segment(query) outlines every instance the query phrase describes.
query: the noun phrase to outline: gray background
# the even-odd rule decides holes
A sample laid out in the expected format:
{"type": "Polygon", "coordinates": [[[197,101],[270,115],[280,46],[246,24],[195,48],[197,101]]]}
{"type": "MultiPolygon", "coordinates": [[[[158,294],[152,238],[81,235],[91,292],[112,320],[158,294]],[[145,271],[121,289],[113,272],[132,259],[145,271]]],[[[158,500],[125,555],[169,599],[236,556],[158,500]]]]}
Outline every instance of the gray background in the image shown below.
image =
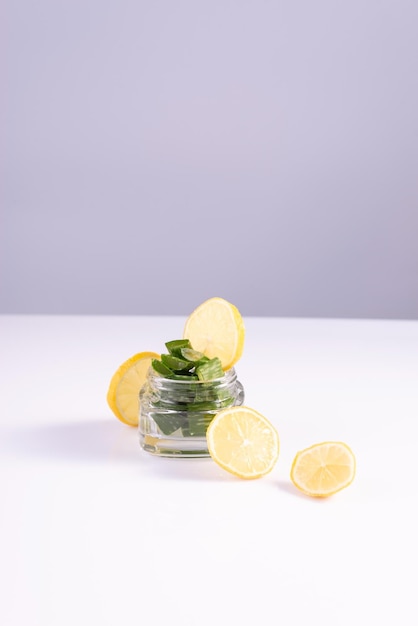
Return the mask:
{"type": "Polygon", "coordinates": [[[10,0],[1,3],[1,54],[2,92],[0,126],[1,154],[0,313],[153,314],[187,314],[206,297],[220,295],[235,303],[245,315],[400,318],[418,319],[418,175],[418,3],[414,0],[244,1],[10,0]]]}

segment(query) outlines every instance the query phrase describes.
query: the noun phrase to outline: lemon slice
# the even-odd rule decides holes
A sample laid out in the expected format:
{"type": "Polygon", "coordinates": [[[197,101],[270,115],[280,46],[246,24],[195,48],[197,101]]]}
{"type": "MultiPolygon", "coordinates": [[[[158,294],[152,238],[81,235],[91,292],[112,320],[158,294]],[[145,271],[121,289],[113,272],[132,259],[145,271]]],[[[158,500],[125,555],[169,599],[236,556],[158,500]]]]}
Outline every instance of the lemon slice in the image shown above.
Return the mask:
{"type": "Polygon", "coordinates": [[[133,426],[138,426],[139,410],[139,392],[145,381],[150,366],[153,358],[159,359],[160,355],[153,352],[141,352],[133,356],[124,362],[117,370],[111,379],[107,395],[107,401],[109,406],[117,418],[126,424],[133,426]]]}
{"type": "Polygon", "coordinates": [[[245,332],[244,323],[240,313],[234,305],[220,297],[214,297],[203,302],[190,314],[186,321],[183,337],[189,340],[194,349],[204,354],[210,358],[219,357],[221,361],[223,370],[229,369],[239,360],[242,355],[244,344],[245,332]]]}
{"type": "Polygon", "coordinates": [[[279,439],[277,431],[266,418],[251,408],[244,406],[236,406],[219,411],[213,419],[207,430],[207,442],[209,452],[213,460],[225,470],[243,479],[252,479],[261,477],[270,472],[273,468],[279,456],[279,439]]]}
{"type": "Polygon", "coordinates": [[[351,484],[354,478],[356,469],[356,462],[355,457],[349,446],[342,442],[329,441],[315,444],[310,447],[298,452],[295,457],[291,469],[290,478],[295,486],[306,494],[315,497],[327,497],[345,488],[351,484]]]}

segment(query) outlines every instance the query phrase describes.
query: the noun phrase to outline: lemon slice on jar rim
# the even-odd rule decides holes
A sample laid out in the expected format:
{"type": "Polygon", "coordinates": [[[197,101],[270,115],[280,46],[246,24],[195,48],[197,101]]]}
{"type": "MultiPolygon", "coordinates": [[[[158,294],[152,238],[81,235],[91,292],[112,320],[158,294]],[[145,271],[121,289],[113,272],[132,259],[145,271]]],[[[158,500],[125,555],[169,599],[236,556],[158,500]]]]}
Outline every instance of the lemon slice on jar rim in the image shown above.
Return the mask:
{"type": "Polygon", "coordinates": [[[245,329],[243,319],[237,307],[221,297],[213,297],[200,304],[189,316],[186,321],[183,334],[184,339],[189,339],[194,349],[211,358],[218,356],[221,361],[223,370],[230,369],[241,357],[243,352],[245,336],[245,329]]]}

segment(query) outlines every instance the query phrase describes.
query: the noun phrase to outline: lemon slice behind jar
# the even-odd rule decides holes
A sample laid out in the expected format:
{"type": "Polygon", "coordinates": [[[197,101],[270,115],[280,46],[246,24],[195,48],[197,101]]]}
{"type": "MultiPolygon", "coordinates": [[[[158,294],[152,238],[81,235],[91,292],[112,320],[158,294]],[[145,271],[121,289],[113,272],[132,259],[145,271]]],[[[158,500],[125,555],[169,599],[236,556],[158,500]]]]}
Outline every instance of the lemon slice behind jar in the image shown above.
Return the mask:
{"type": "Polygon", "coordinates": [[[107,401],[110,408],[117,418],[124,423],[130,426],[137,426],[139,419],[139,392],[145,382],[148,370],[153,359],[159,359],[160,355],[153,352],[141,352],[134,355],[121,364],[112,377],[110,383],[107,394],[107,401]]]}
{"type": "Polygon", "coordinates": [[[244,346],[245,330],[243,319],[237,307],[221,297],[213,297],[200,304],[187,318],[183,334],[184,338],[189,339],[193,348],[210,358],[219,357],[223,370],[229,369],[241,358],[244,346]]]}

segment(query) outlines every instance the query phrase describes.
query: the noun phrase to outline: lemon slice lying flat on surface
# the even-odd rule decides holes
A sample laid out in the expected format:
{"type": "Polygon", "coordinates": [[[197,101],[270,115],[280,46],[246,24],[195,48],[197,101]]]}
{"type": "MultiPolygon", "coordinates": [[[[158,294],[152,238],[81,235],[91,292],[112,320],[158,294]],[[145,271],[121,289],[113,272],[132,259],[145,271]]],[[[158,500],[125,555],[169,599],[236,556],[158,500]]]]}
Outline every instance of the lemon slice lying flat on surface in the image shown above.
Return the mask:
{"type": "Polygon", "coordinates": [[[305,494],[316,497],[327,497],[341,490],[350,485],[354,478],[356,469],[356,462],[354,454],[346,443],[330,441],[316,444],[297,453],[292,464],[290,477],[294,485],[305,494]]]}
{"type": "Polygon", "coordinates": [[[244,345],[245,331],[244,323],[241,314],[235,306],[223,298],[215,297],[205,301],[196,308],[186,320],[183,337],[189,340],[194,349],[203,353],[210,358],[219,357],[221,361],[223,370],[230,369],[239,359],[242,355],[244,345]]]}
{"type": "Polygon", "coordinates": [[[224,469],[241,478],[248,479],[259,478],[270,472],[273,468],[279,456],[279,439],[277,431],[266,418],[251,408],[244,406],[237,406],[225,409],[217,413],[207,429],[207,437],[208,449],[213,460],[224,469]]]}
{"type": "Polygon", "coordinates": [[[159,359],[160,355],[153,352],[141,352],[133,356],[124,362],[117,370],[113,376],[110,383],[107,395],[107,401],[109,406],[117,418],[126,424],[133,426],[138,426],[139,410],[139,392],[145,381],[152,359],[156,358],[159,359]]]}

